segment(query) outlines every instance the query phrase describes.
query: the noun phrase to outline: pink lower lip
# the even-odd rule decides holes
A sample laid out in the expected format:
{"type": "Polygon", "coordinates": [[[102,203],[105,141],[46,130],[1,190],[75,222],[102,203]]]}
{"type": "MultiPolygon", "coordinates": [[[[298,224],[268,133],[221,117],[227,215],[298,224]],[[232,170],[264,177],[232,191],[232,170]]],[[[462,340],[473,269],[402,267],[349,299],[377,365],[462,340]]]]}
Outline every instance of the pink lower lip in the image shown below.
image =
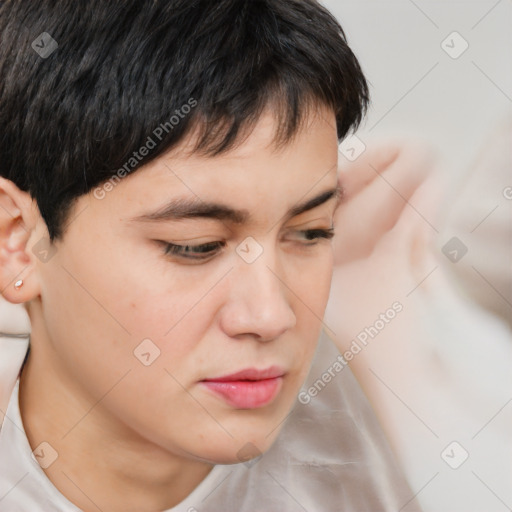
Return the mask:
{"type": "Polygon", "coordinates": [[[276,397],[280,390],[282,385],[283,377],[272,378],[252,381],[248,380],[232,381],[213,381],[215,380],[202,381],[203,385],[223,398],[230,405],[236,408],[243,409],[252,409],[262,407],[270,403],[276,397]]]}

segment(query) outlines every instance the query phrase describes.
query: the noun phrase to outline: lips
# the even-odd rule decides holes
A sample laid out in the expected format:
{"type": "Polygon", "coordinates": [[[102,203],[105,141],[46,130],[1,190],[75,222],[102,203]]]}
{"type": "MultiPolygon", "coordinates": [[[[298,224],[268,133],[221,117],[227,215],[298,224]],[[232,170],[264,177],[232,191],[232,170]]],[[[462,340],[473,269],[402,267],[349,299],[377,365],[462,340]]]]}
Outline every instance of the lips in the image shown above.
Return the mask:
{"type": "Polygon", "coordinates": [[[201,381],[201,384],[226,402],[231,406],[240,409],[253,409],[262,407],[271,403],[282,388],[283,379],[285,372],[278,367],[275,366],[260,370],[252,368],[243,370],[232,374],[201,381]]]}

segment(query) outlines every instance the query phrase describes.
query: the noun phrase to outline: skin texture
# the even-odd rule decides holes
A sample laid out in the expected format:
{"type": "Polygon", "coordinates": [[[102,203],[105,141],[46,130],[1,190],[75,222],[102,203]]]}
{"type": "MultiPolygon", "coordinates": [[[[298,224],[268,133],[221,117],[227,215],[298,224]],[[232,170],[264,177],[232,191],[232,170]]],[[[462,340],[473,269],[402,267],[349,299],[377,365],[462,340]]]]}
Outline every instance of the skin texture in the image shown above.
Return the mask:
{"type": "Polygon", "coordinates": [[[55,245],[53,257],[43,263],[31,250],[48,232],[32,198],[6,180],[0,180],[0,235],[0,284],[5,298],[12,303],[26,303],[32,325],[31,354],[20,378],[20,404],[22,417],[32,449],[46,441],[58,452],[58,459],[44,471],[59,491],[83,510],[155,511],[171,507],[188,495],[205,478],[214,463],[238,463],[241,449],[250,442],[255,455],[268,449],[279,433],[279,426],[287,415],[308,372],[319,334],[330,290],[333,266],[333,249],[330,239],[308,240],[299,230],[332,228],[336,198],[291,219],[284,216],[290,208],[337,186],[337,139],[333,112],[317,108],[292,141],[278,151],[273,145],[275,118],[266,111],[249,137],[231,152],[212,158],[190,154],[188,142],[121,180],[101,201],[91,193],[78,199],[63,239],[55,245]],[[198,382],[251,367],[261,369],[277,364],[286,372],[280,393],[268,406],[237,411],[198,382]],[[134,217],[156,210],[177,197],[198,198],[248,210],[253,220],[241,226],[217,220],[197,219],[151,223],[130,221],[134,217]],[[200,265],[165,253],[160,241],[192,245],[223,241],[227,246],[200,265]],[[264,252],[250,265],[235,250],[249,236],[262,246],[264,252]],[[152,341],[161,354],[147,367],[133,355],[144,338],[152,341]],[[16,292],[12,284],[23,277],[24,286],[16,292]]]}

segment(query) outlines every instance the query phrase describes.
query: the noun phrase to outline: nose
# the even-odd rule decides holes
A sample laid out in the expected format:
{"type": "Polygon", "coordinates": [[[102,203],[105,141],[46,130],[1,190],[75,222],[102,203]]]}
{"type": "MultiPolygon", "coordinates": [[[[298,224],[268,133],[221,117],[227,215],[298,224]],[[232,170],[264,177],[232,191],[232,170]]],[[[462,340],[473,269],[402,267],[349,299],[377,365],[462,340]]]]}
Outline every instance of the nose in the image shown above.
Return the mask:
{"type": "Polygon", "coordinates": [[[253,336],[259,341],[272,341],[291,329],[296,325],[296,316],[290,303],[294,296],[279,267],[275,266],[275,259],[264,252],[255,262],[249,264],[241,260],[237,262],[235,268],[230,272],[228,286],[228,299],[221,310],[220,321],[222,330],[231,338],[253,336]]]}

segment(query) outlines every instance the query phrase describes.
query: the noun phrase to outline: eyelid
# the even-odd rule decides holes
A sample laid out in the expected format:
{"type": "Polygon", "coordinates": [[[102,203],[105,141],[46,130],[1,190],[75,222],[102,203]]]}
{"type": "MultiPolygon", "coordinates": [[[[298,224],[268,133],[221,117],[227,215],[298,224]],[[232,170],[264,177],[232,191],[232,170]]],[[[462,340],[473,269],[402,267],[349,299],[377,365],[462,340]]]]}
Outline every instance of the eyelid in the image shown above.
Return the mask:
{"type": "Polygon", "coordinates": [[[186,244],[181,245],[162,241],[164,248],[164,255],[177,260],[192,262],[206,262],[215,257],[226,245],[224,242],[210,242],[196,245],[186,244]],[[216,246],[215,249],[203,252],[189,252],[188,256],[183,252],[185,248],[189,247],[195,250],[206,247],[204,246],[216,246]]]}
{"type": "MultiPolygon", "coordinates": [[[[190,263],[197,262],[207,262],[214,258],[226,247],[227,243],[223,241],[216,241],[193,245],[187,243],[182,245],[170,242],[159,241],[164,247],[164,254],[172,258],[190,263]],[[213,248],[209,251],[199,251],[209,246],[213,248]],[[188,248],[192,249],[192,251],[184,251],[188,248]]],[[[304,248],[310,247],[318,245],[322,241],[330,241],[334,236],[334,227],[325,228],[320,227],[298,230],[294,230],[295,233],[306,236],[306,242],[300,244],[304,248]],[[307,238],[309,234],[316,235],[311,238],[307,238]]]]}
{"type": "MultiPolygon", "coordinates": [[[[316,228],[301,230],[297,230],[296,233],[303,235],[308,235],[314,233],[318,235],[309,240],[311,241],[316,241],[317,244],[321,240],[329,240],[333,238],[335,234],[335,230],[333,226],[328,228],[316,228]]],[[[314,245],[313,243],[311,244],[305,244],[308,245],[314,245]]]]}
{"type": "MultiPolygon", "coordinates": [[[[286,229],[290,229],[290,228],[298,230],[315,229],[319,228],[315,226],[309,227],[312,223],[320,223],[318,224],[324,223],[332,225],[333,218],[333,214],[329,213],[321,216],[295,223],[286,227],[286,229]]],[[[301,215],[306,215],[305,213],[301,215]]]]}

